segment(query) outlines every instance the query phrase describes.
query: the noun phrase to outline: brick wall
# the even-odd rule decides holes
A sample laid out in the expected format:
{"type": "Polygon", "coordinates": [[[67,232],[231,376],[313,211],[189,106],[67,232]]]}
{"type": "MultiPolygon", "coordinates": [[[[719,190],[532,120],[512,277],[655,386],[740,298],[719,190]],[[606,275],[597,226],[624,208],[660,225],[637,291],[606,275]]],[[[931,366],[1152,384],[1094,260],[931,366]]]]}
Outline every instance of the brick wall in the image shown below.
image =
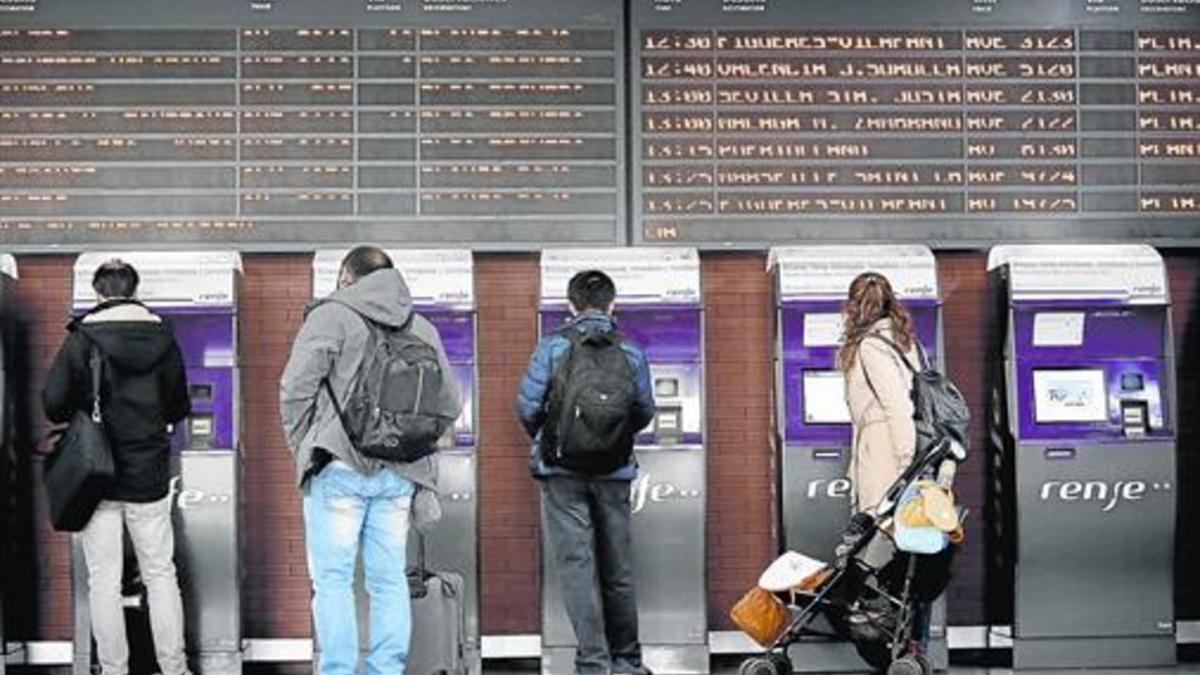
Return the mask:
{"type": "Polygon", "coordinates": [[[242,592],[244,634],[253,637],[308,637],[310,633],[310,587],[306,566],[300,495],[295,479],[293,463],[280,428],[278,384],[295,335],[301,323],[304,305],[311,299],[311,255],[252,255],[244,257],[244,275],[240,290],[239,330],[243,411],[241,518],[244,538],[242,592]]]}
{"type": "MultiPolygon", "coordinates": [[[[775,455],[771,449],[772,317],[769,280],[762,253],[720,253],[701,256],[706,313],[708,472],[708,559],[710,623],[714,629],[727,629],[726,611],[776,551],[775,455]]],[[[305,637],[310,633],[299,497],[277,419],[277,383],[309,293],[311,272],[309,255],[245,255],[240,334],[244,409],[242,521],[244,535],[243,620],[247,637],[305,637]]],[[[486,635],[536,633],[540,626],[537,492],[527,475],[528,443],[513,416],[513,395],[536,337],[537,257],[531,254],[483,254],[476,256],[479,330],[480,512],[483,630],[486,635]]],[[[35,639],[68,639],[71,633],[66,539],[49,531],[41,494],[34,490],[15,538],[30,543],[19,551],[7,601],[11,633],[35,639]]],[[[24,457],[44,429],[36,393],[63,335],[62,326],[69,308],[70,257],[23,256],[15,300],[23,332],[18,359],[27,424],[19,446],[24,457]]],[[[982,252],[948,252],[937,255],[944,299],[947,358],[953,378],[961,385],[978,420],[984,419],[988,310],[982,252]]],[[[1200,341],[1200,251],[1167,252],[1173,292],[1181,397],[1180,522],[1183,532],[1200,520],[1200,502],[1191,486],[1200,485],[1200,456],[1192,451],[1200,434],[1200,357],[1183,346],[1200,341]]],[[[983,592],[984,425],[974,425],[974,453],[959,478],[958,496],[974,510],[967,543],[957,561],[950,606],[952,624],[977,624],[986,621],[983,592]]],[[[1178,597],[1182,617],[1200,618],[1200,587],[1191,572],[1200,558],[1200,545],[1181,538],[1178,597]]],[[[36,485],[40,467],[23,464],[26,488],[36,485]]]]}
{"type": "Polygon", "coordinates": [[[707,476],[708,484],[707,518],[708,534],[709,624],[713,629],[731,629],[727,611],[756,580],[765,566],[777,555],[778,538],[775,479],[775,455],[772,449],[772,414],[773,360],[772,349],[773,314],[770,278],[766,271],[765,254],[710,254],[702,257],[702,277],[705,318],[707,476]]]}
{"type": "Polygon", "coordinates": [[[1179,441],[1177,460],[1178,507],[1176,585],[1177,618],[1200,620],[1200,540],[1193,534],[1200,526],[1200,250],[1164,252],[1170,277],[1177,374],[1179,441]]]}
{"type": "Polygon", "coordinates": [[[6,599],[6,609],[25,621],[14,626],[14,634],[40,639],[70,639],[72,631],[68,537],[50,529],[44,492],[41,488],[41,458],[34,454],[38,441],[45,435],[47,428],[40,398],[44,380],[65,334],[64,327],[69,317],[71,292],[71,258],[56,256],[22,257],[17,261],[21,280],[15,286],[14,306],[24,339],[20,341],[12,382],[22,384],[24,391],[18,392],[21,408],[18,414],[28,420],[19,438],[17,451],[22,458],[21,468],[25,483],[17,486],[29,496],[27,520],[18,527],[18,540],[32,544],[29,549],[14,552],[22,563],[12,569],[23,581],[10,586],[17,594],[6,599]]]}
{"type": "Polygon", "coordinates": [[[527,634],[540,632],[539,505],[537,489],[529,475],[529,442],[515,415],[515,393],[537,338],[538,262],[536,255],[480,255],[476,257],[476,284],[478,313],[480,461],[479,469],[481,584],[481,627],[484,634],[527,634]]]}
{"type": "Polygon", "coordinates": [[[943,337],[949,374],[968,400],[972,417],[970,455],[956,476],[955,489],[957,500],[973,512],[966,524],[967,537],[960,549],[953,568],[953,581],[947,592],[947,607],[949,624],[978,625],[986,623],[984,600],[986,563],[984,518],[987,483],[986,469],[988,460],[984,409],[987,398],[985,376],[989,362],[987,355],[988,304],[986,300],[986,255],[978,252],[938,253],[939,284],[943,300],[943,337]]]}

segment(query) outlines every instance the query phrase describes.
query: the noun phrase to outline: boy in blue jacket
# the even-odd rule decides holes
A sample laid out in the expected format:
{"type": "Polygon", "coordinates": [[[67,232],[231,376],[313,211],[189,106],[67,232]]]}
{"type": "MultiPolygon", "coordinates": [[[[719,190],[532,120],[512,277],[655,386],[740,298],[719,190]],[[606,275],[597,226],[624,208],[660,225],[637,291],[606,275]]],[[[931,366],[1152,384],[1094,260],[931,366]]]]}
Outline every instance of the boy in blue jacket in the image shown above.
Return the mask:
{"type": "Polygon", "coordinates": [[[534,352],[518,393],[518,413],[533,442],[531,461],[532,475],[541,482],[548,533],[554,552],[563,601],[578,641],[575,670],[582,675],[650,675],[641,660],[632,555],[630,489],[637,470],[632,453],[633,434],[647,426],[654,419],[655,407],[646,357],[639,347],[616,334],[616,323],[611,315],[617,290],[611,278],[602,272],[590,269],[574,276],[567,287],[572,319],[563,329],[543,338],[534,352]],[[545,461],[561,449],[547,428],[559,422],[548,419],[554,386],[563,387],[559,371],[574,345],[591,340],[612,341],[623,353],[629,367],[623,375],[632,379],[634,395],[628,414],[628,437],[611,450],[619,459],[617,469],[602,473],[585,473],[545,461]]]}

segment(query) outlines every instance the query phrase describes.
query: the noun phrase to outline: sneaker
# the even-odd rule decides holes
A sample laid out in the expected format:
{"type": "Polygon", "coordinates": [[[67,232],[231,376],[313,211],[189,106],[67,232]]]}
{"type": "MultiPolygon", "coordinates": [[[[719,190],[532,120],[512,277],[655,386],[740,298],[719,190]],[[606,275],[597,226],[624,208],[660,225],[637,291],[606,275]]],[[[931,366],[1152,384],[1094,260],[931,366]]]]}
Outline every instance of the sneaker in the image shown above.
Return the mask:
{"type": "Polygon", "coordinates": [[[652,671],[645,667],[641,662],[630,659],[614,659],[611,670],[612,675],[653,675],[652,671]]]}

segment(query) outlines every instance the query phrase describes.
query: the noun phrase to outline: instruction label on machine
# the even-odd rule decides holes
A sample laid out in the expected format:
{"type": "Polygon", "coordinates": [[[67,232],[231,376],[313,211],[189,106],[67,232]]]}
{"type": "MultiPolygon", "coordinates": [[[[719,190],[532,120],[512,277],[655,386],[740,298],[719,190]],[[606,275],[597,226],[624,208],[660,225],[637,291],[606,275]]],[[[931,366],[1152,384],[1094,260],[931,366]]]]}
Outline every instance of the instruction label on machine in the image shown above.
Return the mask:
{"type": "Polygon", "coordinates": [[[1004,265],[1009,265],[1011,291],[1014,300],[1085,300],[1108,299],[1137,304],[1161,304],[1167,301],[1165,266],[1161,257],[1153,248],[1143,245],[1018,245],[994,247],[989,255],[988,270],[1004,265]]]}
{"type": "Polygon", "coordinates": [[[801,298],[845,298],[851,283],[858,275],[868,271],[880,274],[887,278],[896,294],[905,299],[936,299],[938,284],[935,261],[931,251],[923,246],[882,246],[876,245],[840,246],[784,247],[772,249],[768,261],[769,267],[778,267],[779,291],[782,299],[801,298]]]}
{"type": "MultiPolygon", "coordinates": [[[[463,249],[398,249],[386,251],[393,264],[402,274],[415,305],[435,305],[441,307],[474,308],[473,260],[471,251],[463,249]]],[[[348,250],[321,250],[314,255],[313,272],[313,297],[323,297],[336,290],[341,262],[348,250]]]]}
{"type": "Polygon", "coordinates": [[[1079,346],[1083,344],[1085,321],[1085,314],[1081,312],[1042,312],[1035,315],[1034,324],[1033,343],[1034,347],[1052,347],[1079,346]]]}
{"type": "Polygon", "coordinates": [[[652,248],[642,249],[623,248],[617,249],[550,249],[543,252],[541,259],[542,282],[541,297],[544,305],[566,304],[568,282],[578,272],[592,269],[601,270],[610,276],[617,287],[619,303],[652,303],[697,304],[700,298],[700,273],[698,252],[692,248],[664,249],[652,248]]]}
{"type": "Polygon", "coordinates": [[[99,301],[91,285],[94,271],[104,263],[117,259],[130,264],[137,270],[139,278],[137,295],[139,300],[151,306],[178,306],[183,305],[232,306],[235,296],[235,280],[242,267],[239,253],[227,251],[137,251],[133,252],[94,252],[80,255],[74,267],[74,304],[76,308],[88,307],[99,301]]]}

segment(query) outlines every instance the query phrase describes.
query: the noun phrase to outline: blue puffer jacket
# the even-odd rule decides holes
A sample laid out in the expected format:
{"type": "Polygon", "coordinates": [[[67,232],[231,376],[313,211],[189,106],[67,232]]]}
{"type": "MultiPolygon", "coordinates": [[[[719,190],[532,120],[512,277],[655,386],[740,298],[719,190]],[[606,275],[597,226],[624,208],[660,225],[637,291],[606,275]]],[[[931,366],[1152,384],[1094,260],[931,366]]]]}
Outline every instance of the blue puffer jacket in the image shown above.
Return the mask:
{"type": "MultiPolygon", "coordinates": [[[[571,342],[563,335],[557,332],[543,338],[534,352],[518,393],[518,412],[525,429],[534,440],[531,455],[531,469],[535,479],[555,475],[576,475],[569,470],[545,465],[541,458],[541,433],[546,417],[546,401],[551,379],[555,369],[567,352],[571,342]]],[[[648,365],[643,351],[636,345],[624,340],[620,344],[627,357],[633,373],[639,398],[634,411],[634,425],[639,431],[652,421],[656,412],[648,365]]],[[[606,314],[588,312],[575,317],[569,325],[568,330],[575,330],[584,335],[599,333],[610,333],[616,330],[616,322],[606,314]]],[[[636,465],[632,459],[630,464],[620,468],[610,474],[593,478],[608,480],[631,480],[636,477],[636,465]]]]}

